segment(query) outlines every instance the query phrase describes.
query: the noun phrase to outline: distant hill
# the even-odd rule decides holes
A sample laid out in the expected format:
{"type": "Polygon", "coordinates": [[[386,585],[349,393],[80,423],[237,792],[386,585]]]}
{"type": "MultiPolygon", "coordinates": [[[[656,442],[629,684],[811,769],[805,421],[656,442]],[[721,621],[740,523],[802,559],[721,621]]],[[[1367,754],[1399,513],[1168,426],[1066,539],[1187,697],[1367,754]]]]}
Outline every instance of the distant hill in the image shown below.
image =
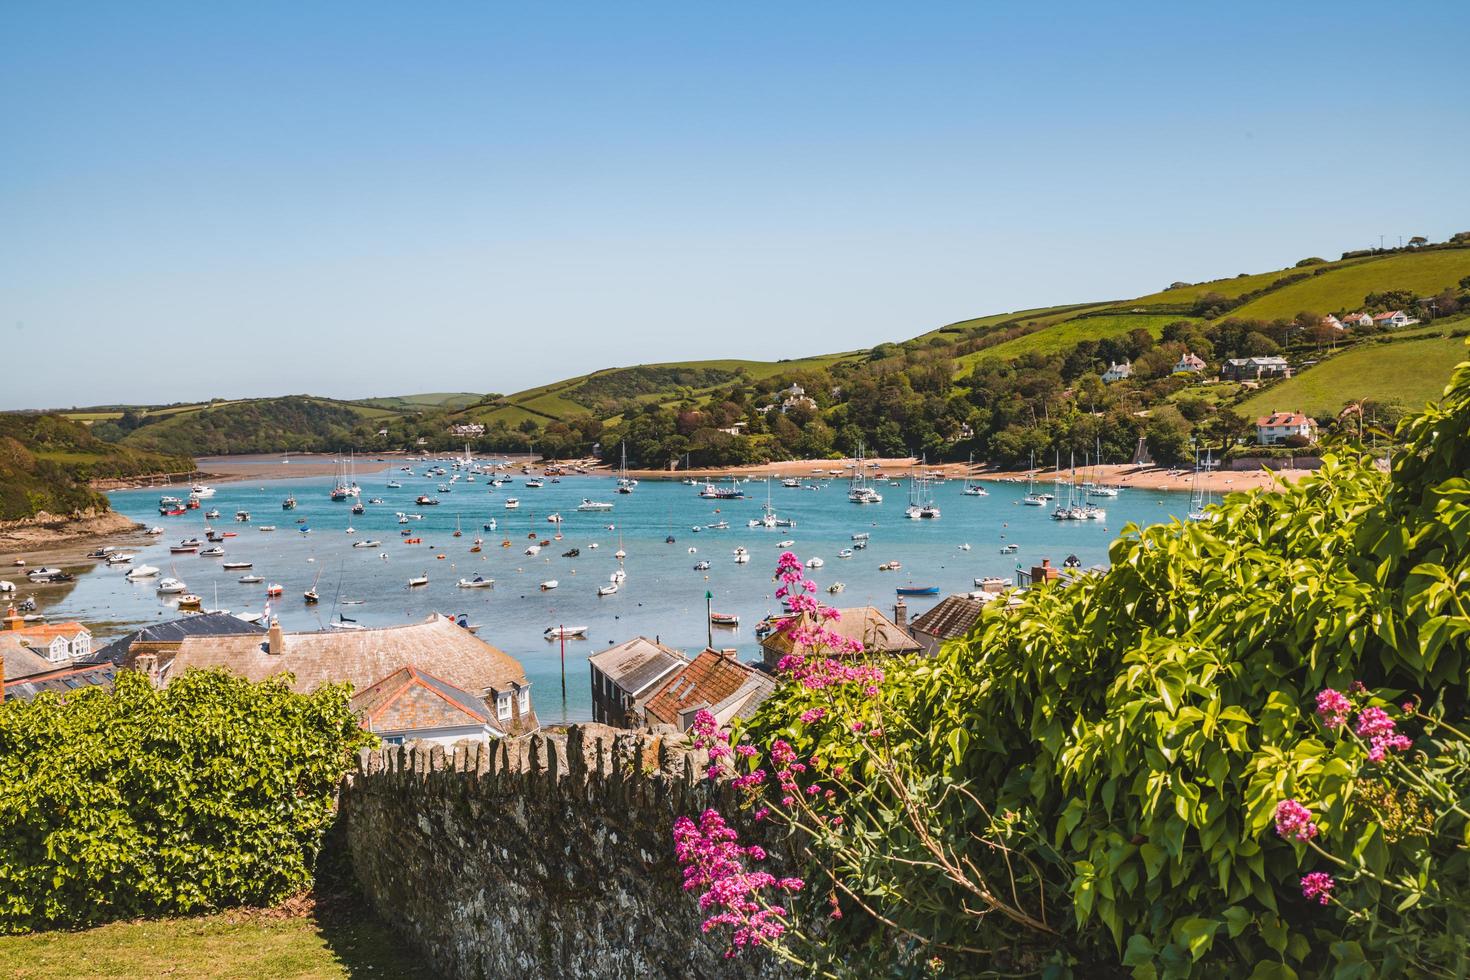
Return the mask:
{"type": "Polygon", "coordinates": [[[109,443],[96,438],[85,425],[56,415],[8,413],[0,415],[0,522],[30,518],[41,512],[64,516],[91,510],[107,510],[106,496],[90,488],[90,481],[193,471],[193,459],[153,453],[109,443]]]}
{"type": "Polygon", "coordinates": [[[399,417],[397,411],[303,395],[160,408],[125,414],[106,423],[108,434],[117,436],[123,445],[151,451],[193,456],[291,451],[310,452],[364,448],[381,442],[375,434],[382,425],[399,417]]]}
{"type": "Polygon", "coordinates": [[[480,393],[458,392],[447,393],[426,393],[358,399],[353,400],[353,404],[399,411],[412,411],[426,409],[457,409],[483,401],[486,396],[480,393]]]}

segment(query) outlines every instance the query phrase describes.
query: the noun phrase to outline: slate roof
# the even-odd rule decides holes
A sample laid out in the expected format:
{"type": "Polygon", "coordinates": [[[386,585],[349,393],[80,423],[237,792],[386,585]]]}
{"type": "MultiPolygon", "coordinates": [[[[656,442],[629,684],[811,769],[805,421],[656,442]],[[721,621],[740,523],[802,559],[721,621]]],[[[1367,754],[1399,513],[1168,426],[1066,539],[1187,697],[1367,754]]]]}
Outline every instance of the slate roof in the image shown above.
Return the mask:
{"type": "MultiPolygon", "coordinates": [[[[736,715],[750,710],[774,689],[774,681],[750,665],[741,663],[732,656],[706,649],[670,678],[648,700],[644,710],[650,723],[678,724],[680,710],[700,706],[737,708],[736,715]],[[735,702],[752,699],[754,703],[740,704],[735,702]]],[[[718,717],[722,712],[713,711],[718,717]]]]}
{"type": "Polygon", "coordinates": [[[191,636],[263,635],[266,631],[264,626],[247,622],[227,613],[207,613],[187,616],[143,628],[93,651],[87,662],[107,662],[121,664],[135,642],[177,642],[191,636]]]}
{"type": "Polygon", "coordinates": [[[400,668],[352,698],[351,707],[365,729],[371,732],[408,732],[491,724],[491,713],[484,701],[441,679],[410,666],[400,668]]]}
{"type": "Polygon", "coordinates": [[[254,681],[287,671],[294,675],[293,689],[308,692],[328,683],[350,683],[356,691],[366,689],[399,668],[413,666],[477,696],[529,686],[524,670],[518,661],[437,613],[420,623],[377,629],[283,634],[281,654],[268,653],[268,636],[260,633],[241,636],[191,636],[184,638],[171,658],[161,653],[158,667],[165,680],[191,668],[226,668],[254,681]]]}
{"type": "Polygon", "coordinates": [[[639,698],[653,685],[689,661],[682,653],[642,636],[638,636],[621,644],[611,647],[589,657],[589,661],[619,688],[631,697],[639,698]]]}
{"type": "Polygon", "coordinates": [[[54,692],[60,694],[95,685],[111,690],[118,668],[113,663],[106,664],[72,665],[25,677],[16,681],[6,680],[4,699],[29,701],[42,692],[54,692]]]}
{"type": "MultiPolygon", "coordinates": [[[[899,626],[873,606],[839,609],[839,618],[825,623],[826,628],[848,638],[861,640],[868,654],[903,654],[919,651],[920,645],[899,626]]],[[[781,657],[791,653],[794,645],[788,634],[798,620],[792,618],[786,626],[775,631],[762,642],[763,650],[781,657]]]]}
{"type": "Polygon", "coordinates": [[[974,627],[985,607],[986,602],[959,595],[950,595],[912,621],[911,630],[928,634],[942,640],[950,640],[966,636],[974,627]]]}

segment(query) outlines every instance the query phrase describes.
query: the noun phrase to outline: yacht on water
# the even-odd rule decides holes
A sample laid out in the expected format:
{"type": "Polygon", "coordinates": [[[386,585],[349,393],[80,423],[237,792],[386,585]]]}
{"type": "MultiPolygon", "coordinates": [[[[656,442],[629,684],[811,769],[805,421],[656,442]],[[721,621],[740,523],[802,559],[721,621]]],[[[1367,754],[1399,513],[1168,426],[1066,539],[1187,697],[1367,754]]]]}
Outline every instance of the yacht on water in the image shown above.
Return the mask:
{"type": "Polygon", "coordinates": [[[909,519],[936,519],[940,517],[940,510],[933,500],[929,477],[923,475],[910,477],[911,483],[909,505],[904,512],[909,519]]]}
{"type": "Polygon", "coordinates": [[[967,467],[965,485],[963,491],[963,495],[974,496],[988,496],[988,491],[979,480],[971,480],[971,472],[973,469],[973,453],[971,453],[967,467]]]}
{"type": "Polygon", "coordinates": [[[621,448],[621,457],[616,486],[616,492],[620,494],[631,494],[638,485],[638,480],[629,477],[627,465],[626,442],[623,442],[621,448]]]}
{"type": "Polygon", "coordinates": [[[868,478],[865,470],[864,451],[860,442],[853,465],[853,470],[849,483],[848,498],[850,502],[861,505],[870,504],[881,504],[883,499],[880,493],[868,483],[868,478]]]}

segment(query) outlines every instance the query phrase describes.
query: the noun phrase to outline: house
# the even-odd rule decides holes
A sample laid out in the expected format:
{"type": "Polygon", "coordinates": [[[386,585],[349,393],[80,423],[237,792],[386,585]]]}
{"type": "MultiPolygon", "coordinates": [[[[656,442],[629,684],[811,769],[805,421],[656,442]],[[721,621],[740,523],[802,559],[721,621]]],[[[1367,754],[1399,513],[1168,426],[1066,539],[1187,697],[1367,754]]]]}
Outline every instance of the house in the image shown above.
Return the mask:
{"type": "Polygon", "coordinates": [[[687,732],[699,710],[709,711],[721,727],[738,718],[748,717],[775,689],[775,680],[754,665],[741,663],[733,650],[706,649],[662,683],[648,699],[643,712],[646,725],[668,724],[687,732]]]}
{"type": "Polygon", "coordinates": [[[350,707],[364,729],[377,735],[387,744],[398,744],[413,740],[449,745],[464,739],[487,741],[492,737],[504,737],[507,733],[497,725],[485,701],[452,684],[413,666],[403,666],[351,698],[350,707]]]}
{"type": "Polygon", "coordinates": [[[944,642],[967,636],[974,628],[987,604],[985,600],[959,595],[950,595],[912,621],[909,627],[909,633],[927,655],[935,655],[944,642]]]}
{"type": "Polygon", "coordinates": [[[588,657],[594,721],[616,727],[630,728],[639,726],[643,707],[649,696],[673,673],[686,665],[688,660],[683,654],[647,637],[639,636],[588,657]]]}
{"type": "Polygon", "coordinates": [[[1102,381],[1109,384],[1130,378],[1132,373],[1131,361],[1125,359],[1121,364],[1110,362],[1109,366],[1102,376],[1102,381]]]}
{"type": "Polygon", "coordinates": [[[61,695],[88,687],[101,687],[107,690],[112,688],[118,668],[112,663],[70,664],[12,678],[8,675],[11,665],[10,655],[6,653],[7,676],[0,683],[0,700],[14,700],[29,701],[42,693],[54,693],[61,695]]]}
{"type": "Polygon", "coordinates": [[[462,437],[474,437],[483,436],[485,432],[485,425],[477,423],[463,423],[450,426],[450,434],[462,437]]]}
{"type": "Polygon", "coordinates": [[[1345,327],[1368,327],[1373,325],[1373,317],[1366,313],[1360,312],[1356,312],[1343,316],[1340,321],[1345,327]]]}
{"type": "Polygon", "coordinates": [[[1389,329],[1399,328],[1419,323],[1417,319],[1410,317],[1402,311],[1396,310],[1377,314],[1372,318],[1375,325],[1389,329]]]}
{"type": "Polygon", "coordinates": [[[1191,352],[1186,352],[1173,367],[1173,373],[1198,373],[1204,371],[1206,367],[1205,361],[1191,352]]]}
{"type": "Polygon", "coordinates": [[[1254,357],[1228,359],[1222,364],[1221,379],[1231,381],[1260,380],[1270,378],[1290,378],[1291,370],[1285,358],[1280,356],[1258,356],[1254,357]]]}
{"type": "Polygon", "coordinates": [[[539,728],[524,668],[514,658],[480,639],[445,616],[435,614],[418,623],[384,628],[286,634],[275,621],[263,638],[260,634],[187,636],[173,648],[156,652],[136,643],[124,659],[123,666],[144,671],[160,686],[191,668],[224,668],[253,681],[290,672],[294,691],[309,692],[329,683],[348,683],[357,691],[366,690],[403,667],[413,667],[484,701],[493,711],[493,726],[509,735],[522,735],[539,728]]]}
{"type": "Polygon", "coordinates": [[[242,620],[228,613],[215,612],[192,615],[152,625],[131,633],[96,650],[90,660],[97,663],[121,664],[136,646],[139,652],[150,652],[156,655],[175,652],[183,639],[190,636],[215,636],[262,635],[267,631],[264,626],[242,620]]]}
{"type": "Polygon", "coordinates": [[[50,666],[90,657],[92,637],[89,628],[77,622],[28,626],[12,607],[7,614],[5,636],[7,644],[21,646],[44,658],[50,666]]]}
{"type": "Polygon", "coordinates": [[[1337,331],[1343,331],[1345,328],[1342,322],[1332,314],[1328,314],[1319,321],[1320,326],[1329,327],[1337,331]]]}
{"type": "Polygon", "coordinates": [[[1256,419],[1257,441],[1259,445],[1279,445],[1292,436],[1299,436],[1311,443],[1316,442],[1317,428],[1316,421],[1300,412],[1273,412],[1269,415],[1256,419]]]}
{"type": "MultiPolygon", "coordinates": [[[[891,620],[873,606],[839,609],[839,618],[824,623],[825,628],[847,639],[861,640],[866,654],[881,656],[905,655],[919,652],[920,646],[905,630],[902,625],[891,620]]],[[[814,651],[792,640],[789,634],[798,624],[810,626],[810,613],[789,619],[783,627],[776,630],[761,641],[763,662],[772,671],[776,670],[784,657],[793,654],[804,655],[825,655],[825,651],[814,651]]]]}
{"type": "Polygon", "coordinates": [[[781,391],[779,395],[784,396],[780,407],[783,414],[787,413],[793,408],[800,406],[815,410],[817,406],[816,402],[806,394],[801,386],[793,383],[790,387],[781,391]]]}
{"type": "Polygon", "coordinates": [[[717,429],[716,431],[733,436],[740,436],[744,434],[747,423],[743,421],[737,421],[730,426],[717,429]]]}

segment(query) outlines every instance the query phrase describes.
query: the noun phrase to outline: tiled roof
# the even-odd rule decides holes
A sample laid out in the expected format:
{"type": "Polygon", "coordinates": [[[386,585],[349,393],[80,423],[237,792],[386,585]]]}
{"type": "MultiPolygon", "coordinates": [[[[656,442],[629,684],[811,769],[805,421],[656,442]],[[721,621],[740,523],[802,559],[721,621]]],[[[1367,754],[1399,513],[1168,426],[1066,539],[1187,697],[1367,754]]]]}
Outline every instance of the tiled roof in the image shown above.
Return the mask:
{"type": "MultiPolygon", "coordinates": [[[[866,654],[901,654],[919,651],[920,646],[895,623],[872,606],[839,609],[839,618],[825,623],[826,628],[846,638],[862,640],[866,654]]],[[[788,635],[797,620],[793,619],[762,641],[762,648],[783,656],[792,652],[793,644],[788,635]]]]}
{"type": "Polygon", "coordinates": [[[98,665],[94,664],[64,667],[25,677],[17,681],[7,680],[5,686],[5,700],[31,700],[40,693],[51,692],[63,694],[82,688],[96,686],[111,689],[116,675],[117,667],[109,663],[98,665]]]}
{"type": "Polygon", "coordinates": [[[647,688],[689,661],[683,654],[645,637],[640,636],[597,653],[587,659],[624,692],[635,698],[644,694],[647,688]]]}
{"type": "Polygon", "coordinates": [[[979,600],[952,594],[911,622],[912,631],[923,632],[942,640],[954,639],[968,635],[982,614],[986,603],[979,600]]]}
{"type": "Polygon", "coordinates": [[[1312,420],[1301,412],[1273,412],[1272,414],[1257,419],[1256,426],[1263,427],[1299,426],[1311,424],[1312,420]]]}
{"type": "Polygon", "coordinates": [[[24,627],[9,631],[13,635],[44,644],[49,642],[59,636],[70,639],[81,633],[90,633],[89,629],[81,623],[73,622],[50,624],[24,627]]]}
{"type": "Polygon", "coordinates": [[[366,729],[373,732],[405,732],[488,724],[491,713],[482,700],[449,683],[410,666],[404,666],[351,698],[351,707],[366,729]]]}
{"type": "Polygon", "coordinates": [[[40,654],[24,645],[15,631],[0,632],[0,658],[3,658],[3,668],[4,678],[8,682],[14,679],[56,670],[56,665],[40,654]]]}
{"type": "Polygon", "coordinates": [[[190,636],[263,635],[266,631],[264,626],[247,622],[227,613],[204,613],[156,624],[138,630],[95,651],[88,661],[121,663],[135,642],[178,642],[190,636]]]}
{"type": "Polygon", "coordinates": [[[1402,311],[1395,310],[1393,311],[1388,311],[1378,314],[1373,317],[1374,321],[1387,320],[1402,315],[1402,311]]]}
{"type": "Polygon", "coordinates": [[[669,679],[650,697],[644,709],[650,722],[678,724],[680,709],[701,705],[714,706],[730,698],[743,688],[754,675],[769,684],[769,678],[756,674],[754,668],[717,651],[705,650],[669,679]]]}
{"type": "Polygon", "coordinates": [[[528,686],[524,669],[514,658],[484,642],[446,617],[436,614],[420,623],[379,629],[284,634],[281,654],[268,653],[268,636],[259,633],[241,636],[191,636],[183,639],[171,659],[161,654],[159,665],[167,679],[189,668],[227,668],[254,681],[280,673],[292,672],[296,691],[311,691],[324,684],[347,682],[357,691],[369,687],[400,667],[415,666],[477,696],[528,686]]]}

